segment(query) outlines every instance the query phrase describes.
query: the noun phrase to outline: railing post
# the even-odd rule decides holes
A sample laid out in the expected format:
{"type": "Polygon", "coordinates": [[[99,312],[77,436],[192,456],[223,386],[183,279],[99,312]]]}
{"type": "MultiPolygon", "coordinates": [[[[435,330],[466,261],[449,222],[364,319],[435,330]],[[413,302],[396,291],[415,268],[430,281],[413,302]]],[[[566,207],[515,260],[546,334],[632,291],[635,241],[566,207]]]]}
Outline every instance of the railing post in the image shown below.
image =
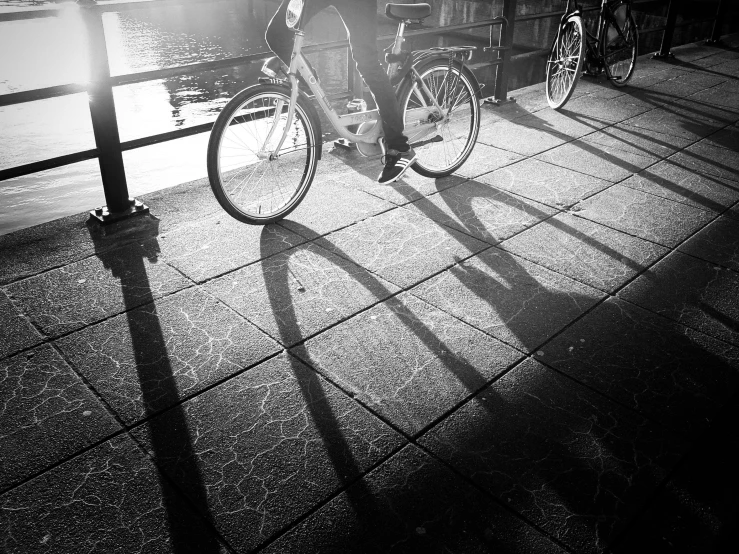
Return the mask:
{"type": "Polygon", "coordinates": [[[706,45],[717,45],[721,43],[720,38],[721,30],[726,12],[728,4],[728,0],[719,0],[719,3],[710,38],[706,40],[706,45]]]}
{"type": "Polygon", "coordinates": [[[87,34],[87,50],[89,58],[89,80],[88,93],[90,112],[106,202],[107,206],[98,208],[90,212],[91,218],[103,223],[109,223],[134,215],[148,213],[148,209],[141,203],[129,197],[116,115],[104,29],[101,14],[94,9],[96,5],[96,0],[77,0],[81,7],[87,34]]]}
{"type": "Polygon", "coordinates": [[[674,58],[674,54],[670,52],[677,16],[682,0],[669,0],[666,28],[664,29],[660,50],[658,52],[652,55],[652,59],[663,59],[674,58]]]}
{"type": "Polygon", "coordinates": [[[502,17],[504,22],[501,25],[499,37],[499,44],[497,48],[491,46],[489,49],[497,52],[497,60],[501,62],[496,68],[496,78],[495,83],[494,96],[485,99],[485,103],[491,103],[497,105],[509,101],[516,101],[507,97],[508,89],[509,66],[514,35],[517,0],[504,0],[502,17]]]}

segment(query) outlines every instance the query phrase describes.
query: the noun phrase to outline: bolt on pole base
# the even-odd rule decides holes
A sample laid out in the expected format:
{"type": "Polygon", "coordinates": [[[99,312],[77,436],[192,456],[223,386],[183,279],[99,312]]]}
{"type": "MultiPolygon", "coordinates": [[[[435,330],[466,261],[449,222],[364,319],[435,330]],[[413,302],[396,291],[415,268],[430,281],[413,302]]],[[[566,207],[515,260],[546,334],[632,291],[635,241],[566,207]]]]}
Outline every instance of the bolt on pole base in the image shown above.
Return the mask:
{"type": "Polygon", "coordinates": [[[505,99],[498,99],[493,96],[483,98],[483,104],[490,104],[494,106],[500,106],[506,104],[512,103],[516,103],[516,99],[512,97],[509,97],[505,99]]]}
{"type": "Polygon", "coordinates": [[[710,39],[705,40],[704,44],[708,46],[724,46],[724,42],[719,38],[714,40],[709,38],[710,39]]]}
{"type": "Polygon", "coordinates": [[[663,60],[675,59],[675,55],[671,52],[669,52],[665,54],[663,54],[659,52],[656,52],[650,56],[650,59],[663,60]]]}
{"type": "Polygon", "coordinates": [[[90,221],[94,221],[100,224],[105,225],[138,216],[148,214],[150,212],[149,207],[145,205],[139,200],[131,199],[132,201],[129,208],[121,212],[109,212],[107,206],[99,207],[90,211],[90,221]]]}

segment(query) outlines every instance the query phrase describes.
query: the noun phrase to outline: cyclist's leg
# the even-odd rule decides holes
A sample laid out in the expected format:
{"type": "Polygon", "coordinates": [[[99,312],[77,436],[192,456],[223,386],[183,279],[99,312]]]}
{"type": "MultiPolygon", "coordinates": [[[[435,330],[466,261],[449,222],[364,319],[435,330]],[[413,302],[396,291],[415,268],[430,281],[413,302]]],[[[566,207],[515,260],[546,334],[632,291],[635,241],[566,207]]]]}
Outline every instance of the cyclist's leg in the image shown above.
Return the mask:
{"type": "MultiPolygon", "coordinates": [[[[268,24],[265,35],[265,39],[269,48],[276,54],[285,65],[289,65],[293,47],[294,39],[294,33],[292,29],[288,28],[285,19],[288,4],[290,0],[283,0],[277,11],[268,24]]],[[[332,3],[330,0],[308,0],[304,9],[303,26],[317,13],[332,3]]]]}
{"type": "Polygon", "coordinates": [[[403,120],[399,105],[389,79],[378,60],[377,39],[377,5],[375,1],[361,0],[334,0],[330,2],[335,6],[344,21],[348,31],[353,57],[357,64],[357,68],[370,89],[377,105],[382,123],[387,148],[403,152],[409,149],[407,137],[403,135],[403,120]]]}

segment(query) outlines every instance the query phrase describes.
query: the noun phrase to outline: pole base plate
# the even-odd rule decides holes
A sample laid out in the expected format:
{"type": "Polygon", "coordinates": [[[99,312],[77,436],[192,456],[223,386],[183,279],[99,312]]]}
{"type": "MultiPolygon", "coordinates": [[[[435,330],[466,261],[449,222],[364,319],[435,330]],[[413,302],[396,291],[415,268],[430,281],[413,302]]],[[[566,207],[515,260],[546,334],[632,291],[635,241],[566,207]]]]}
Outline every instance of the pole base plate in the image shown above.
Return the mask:
{"type": "Polygon", "coordinates": [[[132,201],[131,205],[127,210],[120,212],[109,212],[107,206],[99,207],[90,211],[90,221],[94,221],[100,224],[105,225],[126,219],[150,213],[149,207],[145,205],[139,200],[131,199],[132,201]]]}
{"type": "Polygon", "coordinates": [[[493,96],[483,98],[483,104],[490,104],[494,106],[500,106],[506,104],[512,103],[516,103],[516,99],[512,97],[509,97],[505,99],[498,99],[493,96]]]}

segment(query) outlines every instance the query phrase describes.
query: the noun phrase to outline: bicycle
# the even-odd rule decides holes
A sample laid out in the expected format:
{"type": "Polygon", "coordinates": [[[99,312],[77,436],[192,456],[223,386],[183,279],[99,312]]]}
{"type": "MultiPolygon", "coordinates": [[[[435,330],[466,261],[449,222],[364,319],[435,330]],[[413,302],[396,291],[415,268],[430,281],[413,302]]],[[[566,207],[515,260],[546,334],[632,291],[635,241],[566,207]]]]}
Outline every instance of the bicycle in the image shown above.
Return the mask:
{"type": "Polygon", "coordinates": [[[561,20],[546,63],[546,94],[549,105],[554,109],[558,109],[565,105],[572,95],[585,65],[585,74],[597,75],[604,71],[612,84],[618,87],[625,86],[633,74],[637,57],[638,31],[631,12],[631,4],[629,0],[602,0],[598,17],[595,36],[584,28],[581,9],[576,0],[574,0],[574,9],[571,9],[572,0],[567,0],[567,7],[561,20]]]}
{"type": "MultiPolygon", "coordinates": [[[[248,224],[263,225],[283,219],[301,203],[312,183],[322,152],[321,123],[316,109],[305,92],[299,88],[297,74],[301,75],[316,101],[340,136],[354,143],[362,156],[374,156],[386,153],[377,109],[339,115],[334,111],[312,68],[301,52],[304,39],[301,23],[304,0],[290,0],[285,23],[296,33],[287,80],[262,77],[257,84],[242,90],[229,101],[217,118],[209,140],[207,162],[210,185],[220,205],[233,217],[248,224]]],[[[386,6],[385,15],[399,22],[395,40],[386,51],[387,73],[396,91],[404,119],[404,133],[419,157],[411,168],[423,176],[438,178],[450,175],[467,160],[476,142],[480,124],[481,86],[465,62],[470,59],[474,46],[437,47],[414,51],[403,51],[404,33],[407,25],[420,22],[432,12],[429,4],[390,4],[386,6]]]]}

